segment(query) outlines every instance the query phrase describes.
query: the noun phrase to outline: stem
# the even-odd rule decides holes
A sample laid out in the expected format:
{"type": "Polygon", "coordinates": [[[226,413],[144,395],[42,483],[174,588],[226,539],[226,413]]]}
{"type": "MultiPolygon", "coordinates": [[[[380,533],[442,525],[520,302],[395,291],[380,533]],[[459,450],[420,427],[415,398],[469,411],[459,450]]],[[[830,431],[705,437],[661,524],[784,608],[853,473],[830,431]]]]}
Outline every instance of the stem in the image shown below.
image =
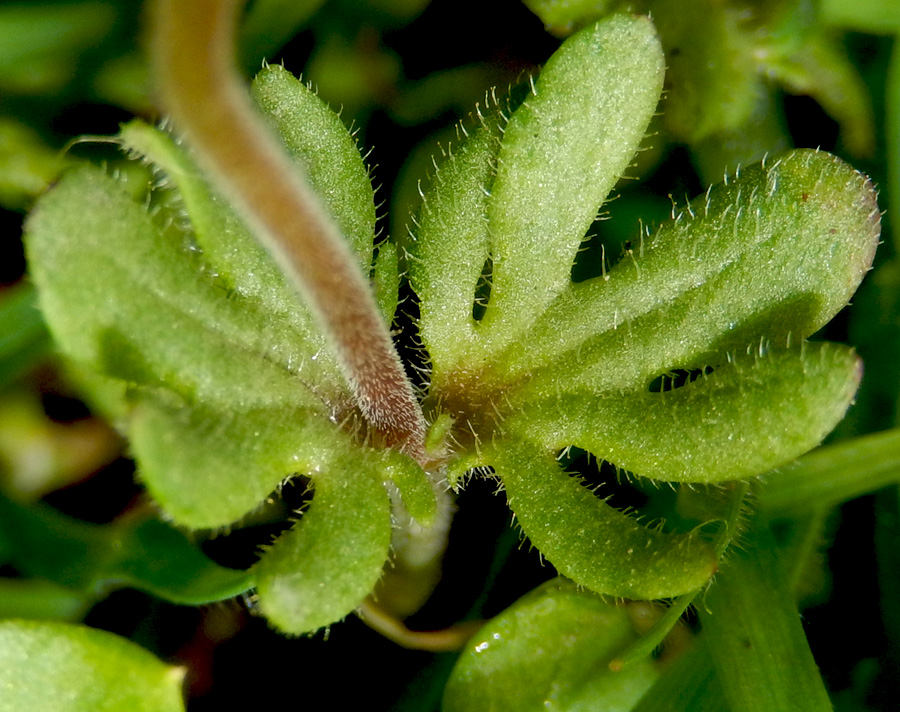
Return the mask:
{"type": "Polygon", "coordinates": [[[445,629],[433,631],[415,631],[410,629],[399,619],[382,609],[370,597],[359,607],[358,614],[365,624],[386,638],[406,648],[434,652],[450,652],[460,650],[466,643],[485,623],[481,620],[460,622],[445,629]]]}
{"type": "MultiPolygon", "coordinates": [[[[290,277],[316,317],[336,355],[358,409],[387,447],[394,447],[415,459],[438,485],[439,473],[425,447],[426,422],[367,282],[359,270],[346,241],[306,181],[301,168],[293,164],[253,106],[236,69],[234,51],[235,19],[245,0],[155,0],[151,51],[160,101],[186,139],[210,179],[238,210],[284,273],[290,277]]],[[[452,500],[445,491],[437,487],[438,521],[430,531],[406,526],[394,533],[394,560],[398,569],[425,544],[438,562],[446,545],[446,530],[452,510],[452,500]]],[[[393,639],[424,647],[459,646],[459,634],[404,634],[405,627],[386,613],[369,613],[381,622],[374,626],[393,639]]]]}
{"type": "Polygon", "coordinates": [[[895,249],[900,248],[900,188],[897,183],[900,179],[900,31],[895,36],[891,59],[888,68],[886,84],[885,118],[886,124],[885,128],[888,158],[887,162],[888,184],[887,194],[889,206],[889,212],[895,249]]]}
{"type": "Polygon", "coordinates": [[[385,443],[407,453],[425,467],[427,463],[424,446],[425,420],[367,282],[360,272],[342,235],[306,182],[299,167],[293,164],[252,105],[237,71],[234,53],[235,20],[244,0],[156,0],[151,45],[159,101],[186,138],[211,180],[229,198],[311,307],[334,350],[355,401],[366,420],[382,437],[385,443]]]}
{"type": "Polygon", "coordinates": [[[799,712],[830,712],[832,706],[808,644],[795,601],[783,572],[775,543],[765,523],[757,521],[745,536],[740,550],[735,552],[727,568],[710,589],[704,605],[698,608],[703,629],[702,634],[712,658],[728,708],[734,712],[767,712],[771,710],[795,710],[799,712]]]}

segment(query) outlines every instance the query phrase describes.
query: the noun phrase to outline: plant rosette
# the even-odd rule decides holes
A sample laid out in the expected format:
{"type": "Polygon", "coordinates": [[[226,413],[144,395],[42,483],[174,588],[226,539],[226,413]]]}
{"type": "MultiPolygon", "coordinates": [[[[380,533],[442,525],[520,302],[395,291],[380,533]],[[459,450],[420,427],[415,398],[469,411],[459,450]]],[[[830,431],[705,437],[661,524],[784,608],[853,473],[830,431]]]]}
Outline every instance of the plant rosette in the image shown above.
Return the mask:
{"type": "MultiPolygon", "coordinates": [[[[258,109],[339,230],[362,278],[370,283],[385,334],[397,312],[400,277],[405,274],[419,302],[418,332],[431,365],[421,407],[428,424],[424,455],[412,457],[370,426],[319,312],[306,305],[290,278],[254,236],[246,218],[197,164],[191,151],[165,130],[134,120],[118,134],[123,150],[145,166],[145,180],[86,164],[67,173],[38,203],[27,224],[27,251],[42,310],[63,354],[90,373],[91,396],[127,433],[141,479],[169,518],[190,530],[228,527],[259,507],[289,477],[306,476],[314,495],[296,524],[264,550],[252,572],[261,611],[278,629],[294,635],[314,631],[347,616],[375,589],[393,555],[425,570],[440,556],[449,508],[445,486],[459,487],[471,472],[498,478],[523,532],[560,573],[595,593],[638,600],[687,595],[707,584],[733,531],[744,489],[710,490],[702,517],[648,521],[618,509],[567,472],[559,457],[574,446],[642,481],[694,486],[746,480],[790,461],[819,444],[846,412],[861,376],[860,362],[850,347],[806,340],[845,306],[872,262],[881,227],[875,192],[868,179],[828,153],[799,149],[744,168],[673,213],[596,279],[573,283],[572,264],[599,210],[634,158],[659,101],[666,62],[648,18],[614,15],[567,38],[535,80],[480,108],[432,174],[408,241],[376,240],[376,207],[368,169],[339,117],[281,66],[266,66],[251,86],[258,109]],[[675,369],[703,375],[676,388],[650,389],[675,369]]],[[[259,183],[275,186],[283,177],[268,174],[259,183]]]]}

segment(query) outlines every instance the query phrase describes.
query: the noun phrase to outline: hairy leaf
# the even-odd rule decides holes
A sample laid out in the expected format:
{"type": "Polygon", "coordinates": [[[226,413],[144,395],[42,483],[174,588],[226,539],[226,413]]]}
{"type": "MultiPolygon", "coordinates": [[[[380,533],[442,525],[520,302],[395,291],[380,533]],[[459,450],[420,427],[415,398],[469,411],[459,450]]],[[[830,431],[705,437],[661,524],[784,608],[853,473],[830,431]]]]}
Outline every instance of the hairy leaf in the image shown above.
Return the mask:
{"type": "Polygon", "coordinates": [[[252,86],[253,96],[282,139],[293,160],[303,167],[310,186],[314,189],[348,241],[363,271],[368,272],[372,262],[376,215],[372,185],[355,141],[335,112],[310,89],[280,65],[268,65],[256,77],[252,86]]]}
{"type": "Polygon", "coordinates": [[[487,203],[499,144],[498,117],[492,113],[476,128],[470,129],[460,146],[447,149],[448,156],[439,166],[418,215],[414,241],[410,246],[409,274],[411,283],[420,299],[420,331],[437,376],[459,365],[471,347],[474,336],[473,301],[483,267],[490,254],[490,239],[487,220],[487,203]]]}
{"type": "Polygon", "coordinates": [[[496,453],[492,461],[505,488],[509,504],[524,532],[540,552],[564,575],[598,593],[637,599],[650,599],[676,596],[697,590],[715,573],[717,564],[714,549],[695,531],[688,534],[668,533],[647,527],[615,509],[563,471],[552,455],[521,446],[496,453]]]}
{"type": "Polygon", "coordinates": [[[647,387],[654,378],[672,369],[713,367],[763,340],[777,346],[804,339],[829,321],[847,302],[871,264],[880,233],[880,216],[871,182],[836,157],[815,151],[797,150],[769,163],[754,165],[700,197],[659,228],[652,241],[635,247],[608,273],[608,280],[599,278],[573,285],[527,333],[528,349],[510,350],[507,365],[512,376],[534,371],[543,362],[549,368],[534,378],[525,392],[558,393],[585,388],[594,392],[647,387]]]}
{"type": "Polygon", "coordinates": [[[434,515],[435,501],[431,487],[423,471],[408,457],[392,451],[379,451],[362,448],[321,414],[291,407],[222,411],[189,405],[172,398],[147,395],[135,409],[131,432],[134,452],[149,490],[175,520],[193,528],[210,528],[229,524],[255,508],[287,478],[295,474],[306,474],[314,477],[335,458],[349,458],[355,453],[352,467],[380,473],[383,480],[392,479],[400,490],[410,514],[424,524],[434,515]]]}
{"type": "Polygon", "coordinates": [[[643,17],[616,15],[570,37],[545,65],[531,95],[527,97],[505,126],[487,212],[493,255],[491,297],[482,325],[491,341],[505,346],[531,324],[569,283],[573,259],[603,200],[630,163],[655,110],[662,86],[664,58],[651,21],[643,17]]]}
{"type": "Polygon", "coordinates": [[[752,476],[779,466],[817,446],[842,418],[856,391],[862,366],[852,350],[838,345],[808,343],[787,351],[776,351],[737,358],[721,368],[675,390],[596,396],[592,394],[566,395],[543,402],[531,401],[527,415],[513,416],[505,425],[556,452],[572,444],[635,474],[663,481],[696,482],[718,482],[752,476]]]}
{"type": "Polygon", "coordinates": [[[312,503],[292,530],[279,538],[255,566],[261,611],[281,631],[293,634],[312,632],[341,619],[353,611],[373,589],[387,560],[391,541],[391,517],[388,496],[377,474],[364,468],[356,457],[348,456],[329,463],[314,477],[315,491],[312,503]]]}
{"type": "Polygon", "coordinates": [[[291,407],[281,408],[237,409],[224,411],[199,405],[193,406],[161,394],[154,397],[144,396],[134,410],[130,432],[133,450],[142,476],[151,494],[178,523],[195,528],[212,528],[232,523],[259,505],[288,475],[309,473],[320,459],[325,448],[350,448],[349,444],[321,414],[291,407]]]}
{"type": "Polygon", "coordinates": [[[298,297],[294,288],[230,206],[205,179],[185,148],[164,131],[151,127],[138,119],[122,126],[120,136],[127,149],[145,158],[157,171],[161,171],[166,184],[178,190],[172,201],[175,214],[172,219],[187,222],[190,227],[190,239],[201,251],[208,270],[229,294],[229,298],[243,311],[252,314],[261,331],[270,331],[277,338],[289,338],[294,342],[296,364],[304,364],[315,356],[318,379],[329,382],[329,390],[339,392],[344,388],[336,363],[308,308],[298,297]]]}
{"type": "Polygon", "coordinates": [[[236,308],[196,257],[152,221],[145,208],[133,200],[114,179],[95,168],[84,167],[66,175],[43,199],[28,221],[26,237],[32,276],[39,289],[40,304],[51,331],[68,356],[107,375],[140,386],[164,387],[192,400],[246,407],[287,403],[322,410],[323,405],[297,372],[305,372],[300,357],[295,363],[297,340],[276,339],[261,329],[253,314],[236,308]]]}

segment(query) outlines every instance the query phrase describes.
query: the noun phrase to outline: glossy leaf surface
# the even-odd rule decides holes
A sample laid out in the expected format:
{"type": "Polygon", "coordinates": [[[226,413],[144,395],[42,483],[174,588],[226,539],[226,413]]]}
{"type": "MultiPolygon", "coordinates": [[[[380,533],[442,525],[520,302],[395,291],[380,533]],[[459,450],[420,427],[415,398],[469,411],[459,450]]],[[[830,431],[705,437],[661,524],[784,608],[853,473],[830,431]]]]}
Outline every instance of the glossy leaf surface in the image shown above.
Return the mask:
{"type": "Polygon", "coordinates": [[[607,664],[620,650],[637,638],[625,607],[618,607],[578,588],[564,579],[556,579],[531,592],[484,626],[471,640],[457,662],[446,689],[442,708],[448,712],[477,712],[503,709],[512,712],[527,712],[541,710],[627,712],[655,680],[657,673],[654,663],[648,658],[621,672],[612,672],[607,664]]]}
{"type": "Polygon", "coordinates": [[[1,621],[0,626],[0,687],[3,691],[0,708],[4,712],[23,710],[52,710],[56,712],[178,712],[184,710],[181,687],[185,670],[167,666],[139,646],[108,632],[70,624],[15,621],[1,621]]]}

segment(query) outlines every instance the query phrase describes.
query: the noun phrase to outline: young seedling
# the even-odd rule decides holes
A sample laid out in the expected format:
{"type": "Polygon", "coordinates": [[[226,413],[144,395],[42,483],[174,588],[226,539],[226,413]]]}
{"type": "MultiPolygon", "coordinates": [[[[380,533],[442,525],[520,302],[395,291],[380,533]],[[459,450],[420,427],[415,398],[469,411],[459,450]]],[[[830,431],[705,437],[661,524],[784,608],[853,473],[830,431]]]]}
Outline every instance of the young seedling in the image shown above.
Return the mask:
{"type": "MultiPolygon", "coordinates": [[[[127,431],[142,480],[167,515],[180,525],[197,530],[230,526],[260,505],[288,477],[307,476],[315,494],[297,524],[265,550],[252,572],[262,614],[287,634],[315,632],[359,608],[380,582],[385,565],[418,574],[428,589],[443,548],[451,505],[445,486],[459,487],[472,472],[497,477],[526,536],[563,575],[595,593],[637,599],[689,596],[707,585],[736,530],[745,486],[703,497],[685,526],[642,519],[617,509],[564,470],[559,457],[574,445],[636,477],[677,487],[743,481],[783,464],[818,445],[848,409],[860,377],[860,363],[850,347],[805,341],[846,304],[870,265],[879,236],[879,213],[870,181],[830,154],[797,150],[745,168],[674,212],[670,221],[642,234],[613,268],[586,282],[571,281],[572,263],[598,211],[631,162],[659,100],[666,62],[648,18],[617,14],[573,34],[525,87],[480,108],[433,175],[408,240],[375,242],[374,195],[353,138],[314,93],[280,66],[265,67],[248,95],[235,78],[231,37],[238,3],[161,1],[156,6],[153,47],[161,101],[172,117],[172,132],[133,121],[118,136],[124,150],[147,165],[147,183],[136,186],[93,166],[70,172],[41,200],[28,223],[27,248],[43,311],[64,354],[96,375],[97,398],[127,431]],[[426,392],[416,395],[390,339],[401,270],[419,299],[418,331],[430,363],[426,392]],[[650,389],[674,369],[704,374],[678,388],[650,389]]],[[[379,604],[408,596],[387,575],[378,594],[379,604]]]]}

